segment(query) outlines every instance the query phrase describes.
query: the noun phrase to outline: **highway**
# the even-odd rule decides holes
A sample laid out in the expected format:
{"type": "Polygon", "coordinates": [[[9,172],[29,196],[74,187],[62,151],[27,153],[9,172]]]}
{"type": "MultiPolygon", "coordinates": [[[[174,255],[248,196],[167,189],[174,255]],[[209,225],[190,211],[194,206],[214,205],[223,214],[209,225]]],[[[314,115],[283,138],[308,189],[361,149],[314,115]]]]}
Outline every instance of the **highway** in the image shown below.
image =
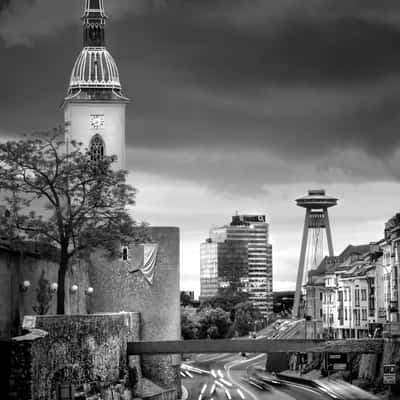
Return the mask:
{"type": "MultiPolygon", "coordinates": [[[[250,382],[249,378],[252,376],[252,371],[257,367],[264,369],[266,364],[267,358],[266,354],[257,354],[247,355],[247,359],[240,354],[235,354],[223,353],[225,354],[198,355],[192,363],[184,364],[183,373],[186,376],[182,378],[183,385],[187,388],[189,395],[188,400],[269,400],[273,399],[282,400],[291,400],[295,399],[306,400],[317,400],[332,399],[330,397],[310,388],[304,387],[294,383],[289,383],[283,386],[266,386],[267,390],[257,385],[256,381],[250,382]],[[196,372],[196,368],[201,370],[196,372]],[[193,368],[192,372],[189,368],[193,368]]],[[[276,338],[286,338],[295,336],[302,329],[299,323],[292,322],[286,329],[278,332],[271,328],[264,332],[259,338],[271,338],[274,334],[276,338]]]]}
{"type": "Polygon", "coordinates": [[[236,355],[222,355],[219,359],[214,355],[210,361],[195,362],[192,366],[209,371],[213,370],[217,378],[214,377],[210,374],[201,374],[191,373],[194,378],[183,378],[183,383],[189,392],[189,396],[188,400],[242,400],[246,399],[251,400],[291,400],[295,399],[306,400],[318,400],[331,399],[331,397],[322,395],[321,393],[309,388],[304,387],[291,383],[281,387],[272,387],[267,391],[252,385],[244,380],[248,375],[250,369],[256,366],[264,367],[267,356],[263,355],[254,355],[248,359],[244,359],[240,356],[236,355]],[[223,385],[226,387],[214,383],[216,381],[221,381],[221,374],[223,380],[229,382],[232,386],[223,385]],[[215,391],[211,392],[215,384],[215,391]],[[200,394],[203,388],[203,395],[200,394]]]}
{"type": "MultiPolygon", "coordinates": [[[[264,354],[247,354],[245,358],[240,354],[206,354],[198,355],[191,360],[183,363],[181,368],[182,382],[188,392],[188,400],[310,400],[367,399],[372,400],[377,398],[369,393],[361,390],[350,384],[332,379],[325,381],[318,381],[314,387],[298,378],[286,378],[279,375],[275,377],[265,372],[265,368],[268,356],[264,354]]],[[[258,338],[278,338],[283,339],[294,338],[304,335],[304,323],[300,321],[289,321],[282,330],[278,331],[271,328],[263,332],[258,338]]],[[[280,357],[273,356],[268,358],[268,370],[278,370],[281,363],[280,357]]]]}

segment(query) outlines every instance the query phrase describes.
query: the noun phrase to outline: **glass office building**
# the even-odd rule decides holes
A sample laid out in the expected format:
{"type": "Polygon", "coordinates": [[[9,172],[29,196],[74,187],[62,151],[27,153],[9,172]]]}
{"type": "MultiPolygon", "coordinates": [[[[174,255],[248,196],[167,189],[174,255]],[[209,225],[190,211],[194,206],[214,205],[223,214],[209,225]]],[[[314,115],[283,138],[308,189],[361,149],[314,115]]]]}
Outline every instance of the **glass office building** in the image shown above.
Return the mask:
{"type": "Polygon", "coordinates": [[[269,225],[266,221],[264,215],[237,215],[232,218],[231,224],[222,227],[214,228],[210,231],[210,238],[201,244],[200,274],[201,278],[201,291],[200,298],[203,300],[217,295],[220,288],[228,287],[249,292],[250,301],[265,315],[272,310],[273,301],[272,294],[272,247],[269,243],[269,225]]]}

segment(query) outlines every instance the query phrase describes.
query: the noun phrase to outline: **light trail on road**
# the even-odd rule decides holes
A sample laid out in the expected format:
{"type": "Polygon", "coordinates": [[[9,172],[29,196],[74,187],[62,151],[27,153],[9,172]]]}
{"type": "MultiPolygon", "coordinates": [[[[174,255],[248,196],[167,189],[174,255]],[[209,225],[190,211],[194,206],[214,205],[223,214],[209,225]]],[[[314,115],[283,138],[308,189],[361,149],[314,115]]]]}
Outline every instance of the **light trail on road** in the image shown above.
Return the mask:
{"type": "MultiPolygon", "coordinates": [[[[246,393],[254,400],[258,400],[258,398],[249,390],[240,383],[233,379],[230,373],[230,371],[233,366],[237,366],[244,363],[253,361],[253,359],[249,359],[251,360],[243,360],[236,362],[232,362],[224,366],[228,379],[234,383],[241,391],[246,393]]],[[[259,356],[257,356],[253,358],[259,358],[259,356]]]]}
{"type": "MultiPolygon", "coordinates": [[[[202,400],[321,400],[332,399],[325,394],[302,386],[296,386],[289,382],[285,385],[277,386],[260,382],[259,388],[250,386],[247,377],[251,377],[253,373],[252,369],[259,365],[266,365],[267,354],[251,354],[249,358],[243,359],[239,353],[223,353],[205,356],[201,355],[197,356],[195,360],[189,362],[193,370],[190,372],[198,371],[207,372],[207,374],[198,374],[192,379],[186,379],[185,383],[189,390],[189,396],[187,400],[198,400],[200,395],[202,400]],[[246,376],[245,381],[241,381],[241,376],[246,376]],[[205,384],[207,387],[200,393],[205,384]],[[230,382],[231,386],[226,383],[230,382]]],[[[294,321],[283,331],[278,332],[276,329],[270,329],[269,332],[263,332],[254,340],[260,340],[274,336],[286,337],[296,335],[298,329],[301,329],[301,321],[294,321]]],[[[269,363],[272,363],[271,368],[279,361],[269,356],[269,363]]],[[[252,381],[257,383],[257,378],[252,381]]],[[[189,371],[184,370],[185,374],[189,371]]]]}

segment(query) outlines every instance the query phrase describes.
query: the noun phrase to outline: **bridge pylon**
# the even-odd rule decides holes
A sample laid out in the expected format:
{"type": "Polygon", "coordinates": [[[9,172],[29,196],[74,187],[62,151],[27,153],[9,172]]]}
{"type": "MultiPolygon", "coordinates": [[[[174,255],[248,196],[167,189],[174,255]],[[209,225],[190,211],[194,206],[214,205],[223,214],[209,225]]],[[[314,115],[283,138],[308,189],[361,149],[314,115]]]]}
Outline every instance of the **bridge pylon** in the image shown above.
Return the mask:
{"type": "Polygon", "coordinates": [[[325,190],[322,189],[318,190],[309,190],[308,195],[301,197],[296,200],[297,206],[302,207],[306,209],[301,248],[297,276],[295,296],[292,315],[297,317],[301,317],[301,309],[300,305],[301,295],[305,273],[306,257],[307,257],[307,271],[315,269],[322,260],[323,256],[323,232],[326,231],[326,239],[328,246],[328,252],[329,256],[334,256],[332,237],[328,213],[328,208],[337,205],[338,199],[326,195],[325,190]]]}

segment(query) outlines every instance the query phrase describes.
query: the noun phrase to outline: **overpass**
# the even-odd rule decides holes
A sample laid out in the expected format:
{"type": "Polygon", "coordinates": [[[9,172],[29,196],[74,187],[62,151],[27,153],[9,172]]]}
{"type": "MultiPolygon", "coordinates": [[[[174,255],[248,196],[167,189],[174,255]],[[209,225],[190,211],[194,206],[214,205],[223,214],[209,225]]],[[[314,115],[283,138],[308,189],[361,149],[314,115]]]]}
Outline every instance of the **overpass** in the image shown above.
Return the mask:
{"type": "Polygon", "coordinates": [[[300,352],[318,353],[325,352],[351,353],[378,354],[383,353],[384,349],[384,339],[373,339],[368,338],[364,339],[329,340],[331,341],[312,339],[307,340],[297,339],[261,339],[257,340],[251,339],[240,340],[224,339],[217,339],[165,341],[153,341],[155,342],[142,341],[128,342],[127,349],[128,355],[160,354],[201,353],[235,353],[239,352],[258,353],[277,353],[300,352]]]}

